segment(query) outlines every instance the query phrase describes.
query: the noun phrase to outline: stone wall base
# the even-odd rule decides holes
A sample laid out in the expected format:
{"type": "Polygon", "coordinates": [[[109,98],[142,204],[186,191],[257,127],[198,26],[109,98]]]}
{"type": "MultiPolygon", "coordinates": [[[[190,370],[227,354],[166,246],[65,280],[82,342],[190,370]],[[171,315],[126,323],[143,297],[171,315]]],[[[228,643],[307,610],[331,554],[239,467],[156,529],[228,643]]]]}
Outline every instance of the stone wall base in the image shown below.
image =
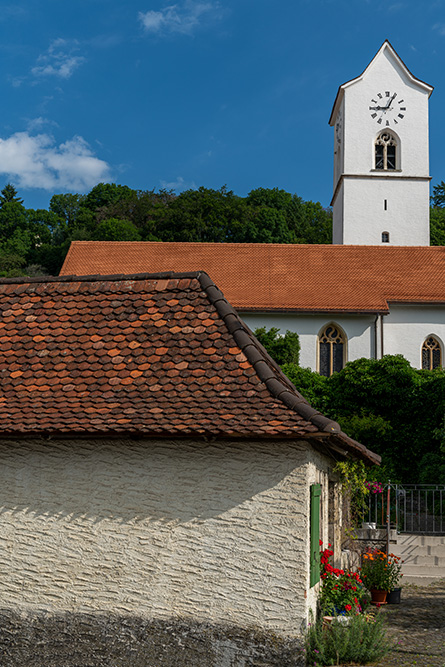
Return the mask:
{"type": "Polygon", "coordinates": [[[18,612],[7,609],[0,609],[0,651],[2,667],[296,667],[304,664],[301,649],[301,639],[281,636],[261,629],[211,625],[176,619],[164,620],[150,620],[137,617],[76,613],[18,612]]]}

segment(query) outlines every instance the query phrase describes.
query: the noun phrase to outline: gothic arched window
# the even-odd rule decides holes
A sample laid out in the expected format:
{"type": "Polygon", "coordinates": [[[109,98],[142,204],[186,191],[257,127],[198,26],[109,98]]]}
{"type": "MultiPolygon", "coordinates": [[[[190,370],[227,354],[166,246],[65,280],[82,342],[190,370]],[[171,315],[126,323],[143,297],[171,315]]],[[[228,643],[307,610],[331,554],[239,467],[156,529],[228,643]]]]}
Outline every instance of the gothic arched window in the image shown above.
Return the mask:
{"type": "Polygon", "coordinates": [[[375,143],[375,169],[380,170],[395,170],[397,167],[397,141],[394,135],[387,131],[382,131],[378,136],[375,143]]]}
{"type": "Polygon", "coordinates": [[[442,366],[442,353],[441,346],[438,340],[433,336],[429,336],[424,342],[422,346],[422,370],[431,370],[442,366]]]}
{"type": "Polygon", "coordinates": [[[321,375],[330,376],[335,372],[341,371],[344,365],[345,349],[345,336],[335,324],[329,324],[323,329],[319,335],[319,371],[321,375]]]}

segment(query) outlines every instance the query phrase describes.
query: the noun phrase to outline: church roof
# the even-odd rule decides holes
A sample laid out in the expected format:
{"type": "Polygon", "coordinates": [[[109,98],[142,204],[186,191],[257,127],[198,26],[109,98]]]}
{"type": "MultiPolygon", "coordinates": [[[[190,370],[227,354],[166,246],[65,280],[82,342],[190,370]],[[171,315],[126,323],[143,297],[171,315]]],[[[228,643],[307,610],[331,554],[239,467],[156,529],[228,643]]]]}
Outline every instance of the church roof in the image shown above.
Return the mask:
{"type": "Polygon", "coordinates": [[[132,242],[114,242],[76,241],[71,244],[60,275],[106,274],[169,271],[206,271],[234,307],[243,311],[303,311],[384,313],[389,311],[389,303],[445,304],[445,247],[318,245],[132,242]]]}
{"type": "Polygon", "coordinates": [[[269,356],[208,276],[202,273],[165,273],[115,277],[8,279],[0,281],[0,434],[5,435],[88,435],[193,436],[255,438],[273,437],[321,439],[325,445],[376,463],[380,458],[341,432],[340,426],[312,408],[269,356]]]}

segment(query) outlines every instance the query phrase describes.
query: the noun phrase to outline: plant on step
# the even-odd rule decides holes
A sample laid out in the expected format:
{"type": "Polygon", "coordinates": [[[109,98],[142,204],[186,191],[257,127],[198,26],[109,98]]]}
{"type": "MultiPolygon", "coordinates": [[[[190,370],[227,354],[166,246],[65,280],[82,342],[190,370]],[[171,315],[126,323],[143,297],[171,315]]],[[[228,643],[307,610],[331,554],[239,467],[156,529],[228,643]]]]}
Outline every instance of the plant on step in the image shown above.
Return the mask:
{"type": "MultiPolygon", "coordinates": [[[[320,551],[320,566],[321,570],[320,574],[322,583],[319,599],[319,606],[321,614],[338,615],[344,614],[348,615],[360,613],[369,603],[369,597],[367,592],[363,585],[358,573],[333,567],[329,560],[332,556],[333,552],[328,544],[328,548],[320,551]]],[[[321,540],[319,545],[322,546],[321,540]]]]}
{"type": "Polygon", "coordinates": [[[380,590],[389,591],[398,586],[401,576],[401,569],[403,561],[397,556],[391,553],[387,554],[377,549],[366,551],[362,556],[361,579],[368,590],[375,589],[380,590]]]}
{"type": "Polygon", "coordinates": [[[305,637],[305,644],[306,664],[317,667],[336,665],[342,665],[346,663],[363,664],[378,661],[391,651],[393,643],[387,638],[382,615],[378,613],[374,616],[360,614],[349,618],[347,624],[335,618],[330,626],[324,627],[321,619],[314,623],[312,618],[305,637]]]}

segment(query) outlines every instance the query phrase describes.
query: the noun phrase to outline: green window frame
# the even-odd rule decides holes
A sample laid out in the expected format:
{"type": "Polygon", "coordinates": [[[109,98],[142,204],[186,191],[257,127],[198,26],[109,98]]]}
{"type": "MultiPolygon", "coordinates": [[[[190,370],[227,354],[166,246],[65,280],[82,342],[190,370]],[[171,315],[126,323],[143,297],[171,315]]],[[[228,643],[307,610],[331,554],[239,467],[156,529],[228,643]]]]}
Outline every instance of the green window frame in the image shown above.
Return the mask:
{"type": "Polygon", "coordinates": [[[318,583],[320,579],[320,546],[319,542],[320,538],[320,515],[321,493],[321,484],[314,484],[310,486],[310,587],[312,587],[318,583]]]}

